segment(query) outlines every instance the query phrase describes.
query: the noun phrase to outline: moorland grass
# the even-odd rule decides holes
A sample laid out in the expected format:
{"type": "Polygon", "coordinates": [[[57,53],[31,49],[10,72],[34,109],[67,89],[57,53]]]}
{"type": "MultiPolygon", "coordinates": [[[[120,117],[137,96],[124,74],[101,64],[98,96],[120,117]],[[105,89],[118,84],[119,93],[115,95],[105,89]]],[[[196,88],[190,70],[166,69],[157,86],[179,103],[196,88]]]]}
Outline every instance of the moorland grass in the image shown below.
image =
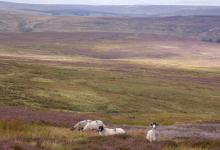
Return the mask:
{"type": "Polygon", "coordinates": [[[20,143],[27,143],[31,145],[35,146],[39,148],[48,148],[56,150],[61,149],[69,149],[74,140],[75,142],[79,140],[85,140],[89,137],[94,136],[97,134],[91,133],[72,132],[67,128],[56,127],[30,123],[13,120],[11,121],[0,121],[0,141],[14,141],[20,143]]]}
{"type": "Polygon", "coordinates": [[[164,138],[161,142],[151,143],[147,142],[144,137],[144,133],[136,131],[125,135],[105,137],[100,137],[97,133],[93,132],[85,132],[71,131],[67,128],[50,126],[41,124],[36,124],[18,121],[14,120],[15,121],[0,121],[0,141],[11,141],[16,143],[16,147],[21,148],[23,144],[27,144],[37,148],[45,149],[58,150],[74,150],[95,149],[99,150],[104,149],[113,149],[120,150],[124,149],[129,150],[143,149],[156,150],[207,150],[220,147],[220,142],[217,140],[197,140],[189,139],[177,141],[175,140],[169,141],[164,138]]]}
{"type": "Polygon", "coordinates": [[[150,120],[157,120],[166,124],[170,124],[183,121],[186,122],[208,120],[218,120],[220,112],[220,101],[219,88],[191,80],[171,79],[166,77],[189,77],[205,78],[212,77],[214,78],[218,76],[218,72],[214,72],[206,73],[192,70],[168,71],[155,70],[159,76],[153,76],[151,72],[128,72],[113,71],[106,69],[92,68],[86,67],[82,68],[76,67],[71,68],[55,67],[46,65],[28,64],[2,61],[0,72],[0,105],[22,106],[73,111],[88,112],[97,112],[107,114],[120,114],[112,120],[116,124],[143,124],[142,118],[147,118],[150,120]]]}

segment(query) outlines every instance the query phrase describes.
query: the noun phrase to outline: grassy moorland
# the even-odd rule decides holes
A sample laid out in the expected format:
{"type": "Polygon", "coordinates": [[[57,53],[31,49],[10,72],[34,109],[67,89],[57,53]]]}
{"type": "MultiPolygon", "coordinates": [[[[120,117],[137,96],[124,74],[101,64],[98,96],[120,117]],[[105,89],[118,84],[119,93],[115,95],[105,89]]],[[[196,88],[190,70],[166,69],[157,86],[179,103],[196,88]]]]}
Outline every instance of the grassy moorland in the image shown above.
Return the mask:
{"type": "MultiPolygon", "coordinates": [[[[107,113],[130,114],[142,114],[163,113],[163,115],[157,118],[168,118],[172,116],[175,118],[178,116],[183,119],[188,117],[191,118],[205,119],[212,120],[219,114],[219,89],[205,84],[194,83],[191,81],[182,81],[178,79],[174,80],[170,79],[165,79],[158,77],[154,77],[149,74],[143,73],[132,73],[120,72],[96,69],[82,68],[72,68],[70,69],[45,66],[41,65],[9,63],[7,62],[1,62],[2,66],[0,79],[1,87],[1,105],[22,106],[27,106],[37,108],[46,108],[85,112],[98,112],[107,113]],[[197,109],[194,108],[196,105],[197,109]]],[[[193,78],[195,74],[206,78],[215,76],[215,73],[202,75],[204,74],[191,71],[184,71],[184,76],[186,75],[193,78]]],[[[173,76],[169,72],[165,72],[164,75],[169,76],[173,76]]],[[[168,119],[167,123],[173,119],[168,119]]],[[[160,74],[164,72],[159,70],[160,74]]]]}
{"type": "Polygon", "coordinates": [[[220,145],[219,141],[203,140],[181,140],[171,141],[163,138],[163,142],[153,143],[147,143],[143,137],[144,133],[140,132],[132,132],[126,135],[110,137],[99,137],[97,133],[87,132],[70,132],[67,128],[49,126],[40,124],[36,124],[28,123],[17,121],[0,121],[0,141],[10,141],[6,144],[11,148],[18,149],[41,149],[64,150],[82,150],[86,149],[97,150],[101,149],[112,150],[119,150],[138,149],[161,150],[159,149],[168,150],[202,150],[206,150],[218,148],[220,145]],[[113,143],[115,144],[108,144],[113,143]]]}
{"type": "MultiPolygon", "coordinates": [[[[208,85],[193,83],[193,81],[182,81],[163,78],[150,76],[150,74],[144,73],[129,73],[87,68],[78,68],[68,69],[44,66],[42,65],[28,65],[22,64],[10,63],[1,68],[1,103],[11,105],[23,105],[35,107],[42,107],[58,109],[63,109],[75,111],[84,111],[93,112],[97,111],[109,113],[148,113],[164,112],[171,113],[205,113],[219,113],[219,94],[218,89],[208,85]],[[195,104],[197,107],[196,111],[194,108],[195,104]]],[[[213,78],[219,74],[211,73],[203,75],[198,72],[188,71],[183,72],[179,71],[180,77],[185,76],[192,78],[196,75],[203,79],[204,78],[213,78]]],[[[165,72],[163,76],[173,76],[169,72],[165,72]]],[[[158,69],[157,71],[162,75],[162,71],[158,69]]]]}
{"type": "Polygon", "coordinates": [[[28,33],[5,33],[1,35],[0,49],[1,53],[0,70],[0,89],[1,94],[0,101],[1,105],[20,106],[26,106],[36,108],[42,108],[80,112],[96,112],[106,114],[106,118],[109,118],[107,114],[113,113],[119,115],[114,119],[106,119],[115,124],[127,124],[146,125],[146,120],[141,119],[144,117],[149,118],[149,121],[156,120],[164,124],[172,124],[178,122],[192,122],[210,120],[219,120],[219,109],[220,105],[219,100],[219,63],[217,58],[219,57],[218,44],[211,44],[187,40],[181,41],[171,37],[165,40],[161,37],[155,35],[108,33],[28,33]],[[130,119],[132,116],[136,116],[134,120],[130,119]],[[7,41],[11,38],[11,42],[7,41]]]}
{"type": "MultiPolygon", "coordinates": [[[[154,18],[117,18],[95,17],[63,17],[34,14],[21,14],[2,12],[0,17],[0,74],[0,150],[2,145],[11,146],[15,149],[53,149],[57,150],[64,149],[114,149],[123,150],[127,149],[190,150],[219,149],[219,140],[199,138],[198,139],[184,138],[180,135],[174,139],[162,138],[162,142],[150,144],[145,141],[143,127],[141,131],[135,130],[139,126],[145,126],[155,120],[162,125],[173,125],[177,129],[176,124],[210,122],[218,123],[220,119],[220,57],[219,44],[212,42],[201,42],[201,37],[218,37],[219,17],[182,17],[178,19],[174,17],[154,18]],[[87,133],[71,132],[66,128],[82,119],[99,119],[111,126],[121,126],[135,129],[124,136],[108,137],[100,137],[95,133],[87,133]]],[[[207,133],[219,131],[211,126],[207,133]]]]}
{"type": "Polygon", "coordinates": [[[114,32],[127,33],[135,33],[155,34],[172,36],[179,37],[183,37],[197,39],[209,42],[219,43],[219,34],[220,18],[218,15],[210,16],[176,16],[172,15],[167,17],[106,17],[72,16],[54,16],[36,13],[36,12],[24,12],[16,10],[12,10],[9,12],[5,10],[0,9],[0,32],[4,33],[5,32],[65,32],[69,33],[72,32],[106,32],[110,33],[114,32]]]}

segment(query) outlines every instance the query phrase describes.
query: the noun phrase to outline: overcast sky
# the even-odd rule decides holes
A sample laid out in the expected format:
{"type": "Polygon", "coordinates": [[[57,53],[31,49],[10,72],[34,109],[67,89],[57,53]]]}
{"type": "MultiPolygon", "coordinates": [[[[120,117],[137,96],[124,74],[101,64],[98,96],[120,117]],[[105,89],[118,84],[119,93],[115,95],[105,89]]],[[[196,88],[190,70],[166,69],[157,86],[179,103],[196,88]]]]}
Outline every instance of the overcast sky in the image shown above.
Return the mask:
{"type": "Polygon", "coordinates": [[[1,1],[7,1],[23,3],[33,3],[52,4],[76,4],[101,5],[105,4],[106,5],[126,5],[143,4],[147,4],[166,5],[220,5],[220,0],[0,0],[1,1]]]}

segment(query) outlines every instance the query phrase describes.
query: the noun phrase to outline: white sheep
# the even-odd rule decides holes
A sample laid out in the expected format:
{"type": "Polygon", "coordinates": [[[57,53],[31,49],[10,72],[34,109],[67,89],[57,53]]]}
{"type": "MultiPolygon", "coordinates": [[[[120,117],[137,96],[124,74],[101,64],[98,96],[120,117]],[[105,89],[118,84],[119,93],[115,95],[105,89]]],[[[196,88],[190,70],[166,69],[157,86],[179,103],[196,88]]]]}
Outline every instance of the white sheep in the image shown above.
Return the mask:
{"type": "Polygon", "coordinates": [[[85,120],[81,121],[76,124],[72,127],[71,126],[71,130],[76,130],[77,128],[78,131],[82,131],[87,124],[88,123],[93,121],[91,120],[85,120]]]}
{"type": "Polygon", "coordinates": [[[103,122],[100,120],[96,120],[94,121],[88,122],[84,128],[83,127],[83,131],[94,130],[98,131],[99,126],[105,126],[103,122]]]}
{"type": "Polygon", "coordinates": [[[156,129],[158,125],[159,127],[159,124],[154,122],[154,123],[151,124],[152,128],[152,129],[147,132],[146,139],[151,142],[155,141],[159,141],[160,139],[160,134],[158,130],[156,129]]]}
{"type": "Polygon", "coordinates": [[[99,135],[104,136],[116,135],[121,134],[125,134],[126,133],[124,129],[120,128],[110,129],[111,128],[106,128],[102,126],[100,126],[98,132],[99,130],[99,135]]]}

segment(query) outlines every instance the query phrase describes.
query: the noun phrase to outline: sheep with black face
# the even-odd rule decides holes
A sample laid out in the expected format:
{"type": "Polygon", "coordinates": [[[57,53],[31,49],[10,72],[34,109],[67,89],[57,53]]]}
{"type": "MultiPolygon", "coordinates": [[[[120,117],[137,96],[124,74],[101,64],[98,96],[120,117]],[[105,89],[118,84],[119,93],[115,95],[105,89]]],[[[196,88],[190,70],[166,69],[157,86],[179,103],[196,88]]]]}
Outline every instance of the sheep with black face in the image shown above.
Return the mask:
{"type": "Polygon", "coordinates": [[[160,134],[158,130],[157,131],[157,126],[158,128],[159,124],[155,122],[151,124],[152,129],[148,131],[147,132],[146,139],[151,142],[158,141],[160,140],[160,134]]]}
{"type": "Polygon", "coordinates": [[[124,129],[120,128],[110,129],[111,128],[106,128],[102,126],[99,126],[98,133],[99,131],[99,135],[104,136],[108,136],[121,134],[125,134],[126,132],[125,133],[124,129]]]}

